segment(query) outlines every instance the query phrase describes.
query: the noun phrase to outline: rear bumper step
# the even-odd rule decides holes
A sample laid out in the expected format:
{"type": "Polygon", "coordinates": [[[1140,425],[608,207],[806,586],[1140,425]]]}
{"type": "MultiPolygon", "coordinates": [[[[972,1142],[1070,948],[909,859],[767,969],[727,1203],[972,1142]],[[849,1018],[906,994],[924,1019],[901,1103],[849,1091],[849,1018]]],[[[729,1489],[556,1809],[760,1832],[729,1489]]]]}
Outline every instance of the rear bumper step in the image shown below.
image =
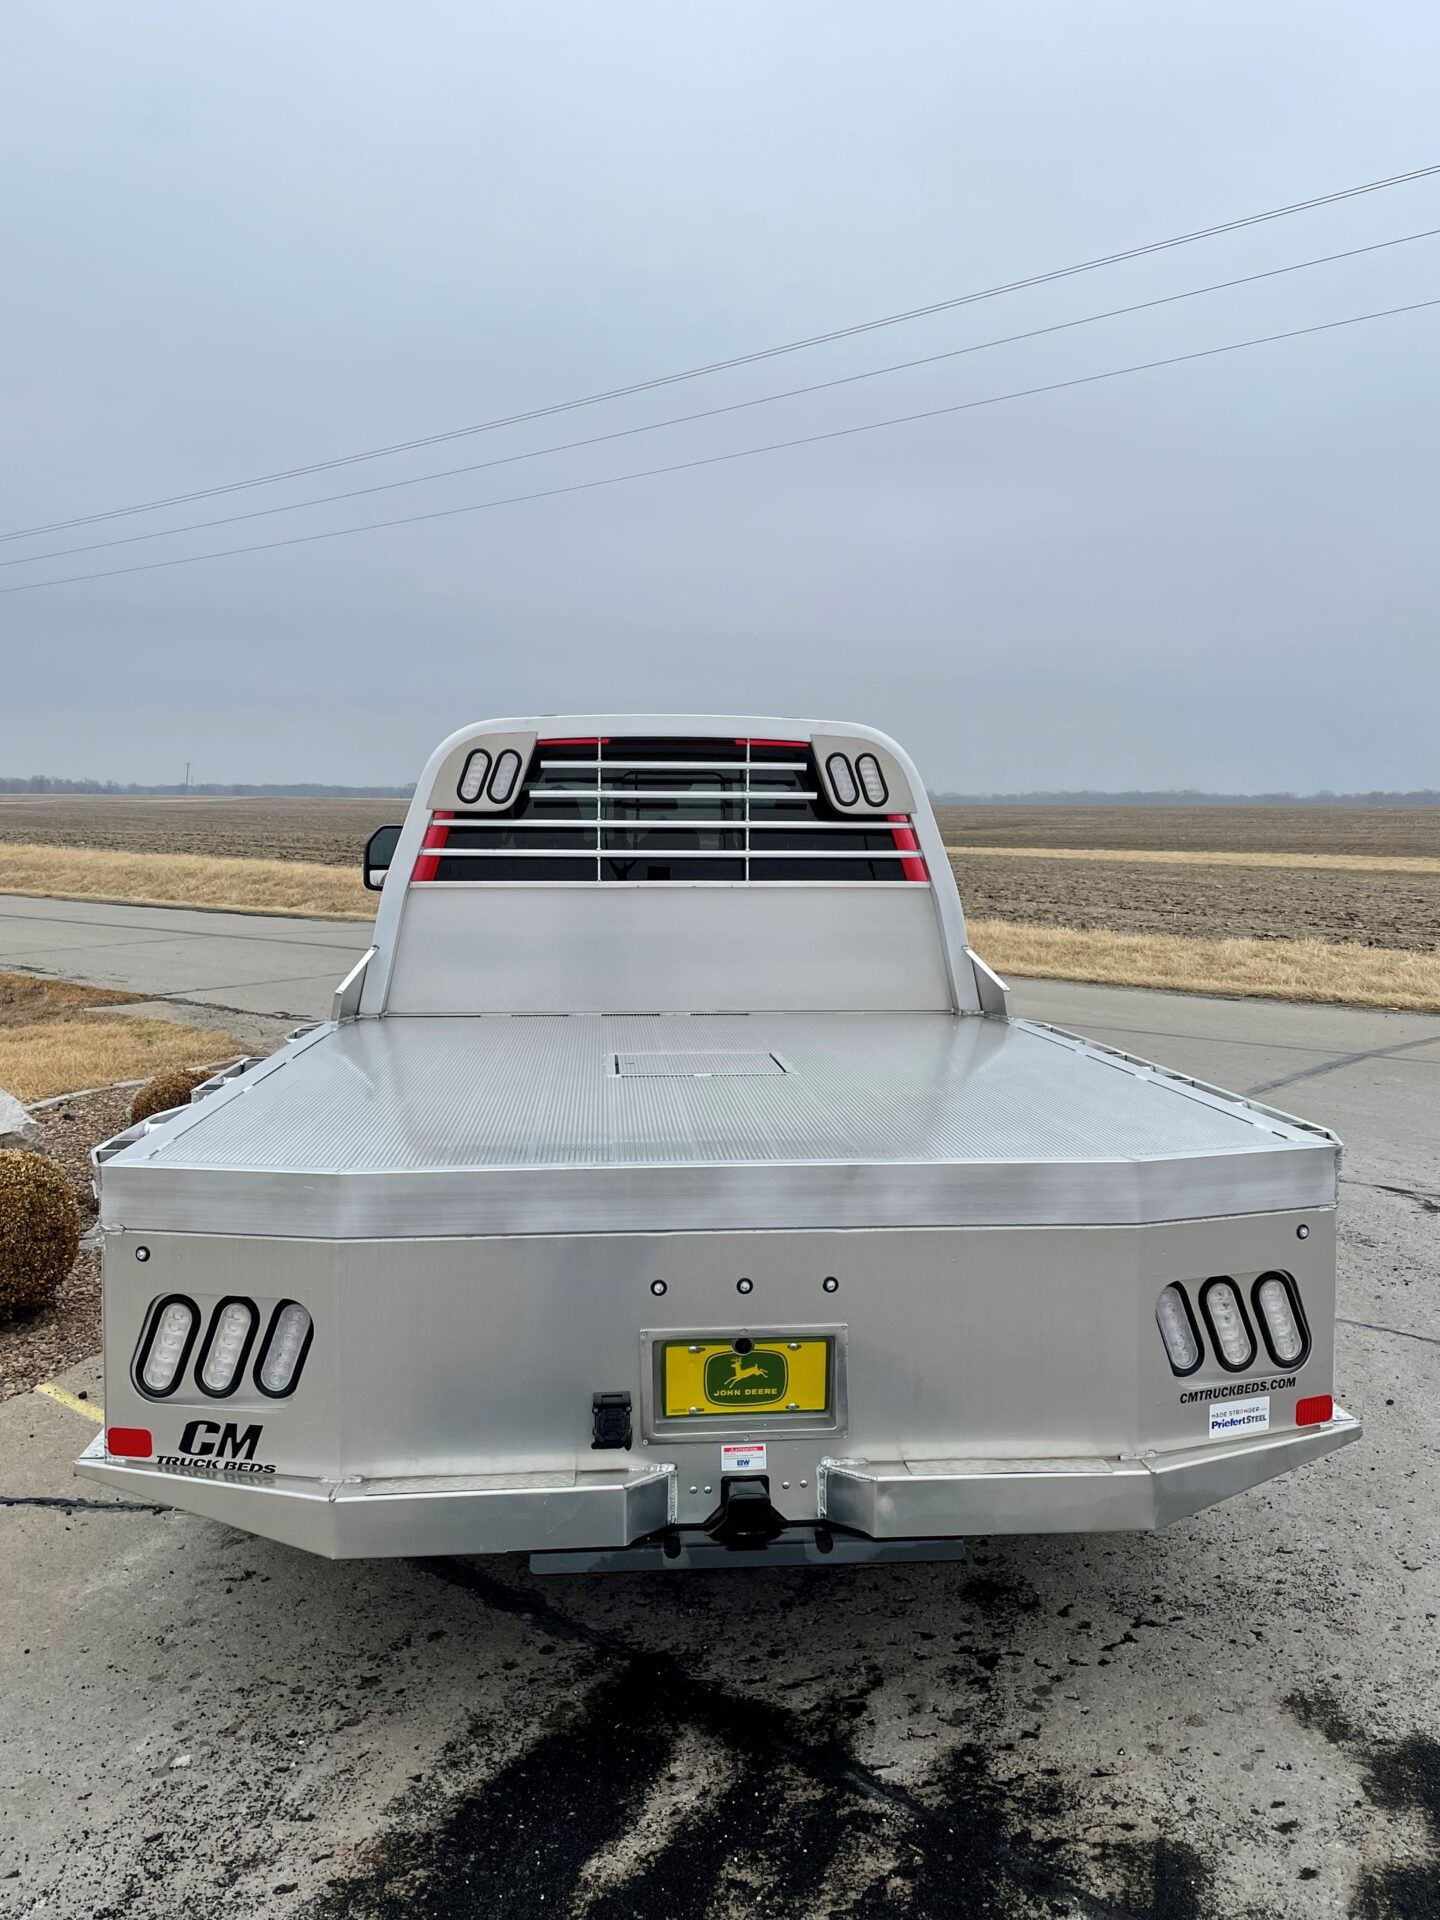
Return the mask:
{"type": "MultiPolygon", "coordinates": [[[[665,1529],[675,1519],[678,1471],[668,1464],[552,1472],[323,1481],[281,1475],[247,1476],[111,1458],[101,1433],[74,1464],[80,1475],[331,1558],[513,1552],[590,1554],[624,1549],[665,1529]]],[[[1339,1409],[1324,1425],[1139,1458],[975,1459],[896,1461],[827,1458],[818,1468],[818,1519],[875,1541],[959,1540],[968,1535],[1156,1529],[1358,1439],[1361,1423],[1339,1409]]]]}
{"type": "Polygon", "coordinates": [[[899,1461],[825,1460],[820,1467],[820,1505],[823,1518],[878,1539],[905,1538],[941,1533],[994,1534],[1158,1529],[1360,1438],[1361,1423],[1338,1407],[1329,1423],[1246,1440],[1231,1440],[1143,1457],[899,1461]]]}
{"type": "Polygon", "coordinates": [[[240,1476],[115,1459],[106,1455],[102,1432],[75,1462],[76,1473],[329,1558],[420,1556],[466,1553],[596,1549],[622,1546],[663,1528],[671,1518],[675,1470],[663,1464],[635,1468],[329,1482],[282,1475],[240,1476]]]}

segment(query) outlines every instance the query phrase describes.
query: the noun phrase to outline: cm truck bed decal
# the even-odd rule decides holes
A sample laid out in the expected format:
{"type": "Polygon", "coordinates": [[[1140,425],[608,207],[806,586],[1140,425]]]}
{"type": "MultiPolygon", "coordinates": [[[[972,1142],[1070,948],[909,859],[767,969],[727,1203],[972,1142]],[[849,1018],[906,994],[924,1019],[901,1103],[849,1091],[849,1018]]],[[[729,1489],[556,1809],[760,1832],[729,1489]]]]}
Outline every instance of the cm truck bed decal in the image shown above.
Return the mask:
{"type": "Polygon", "coordinates": [[[236,1423],[197,1419],[187,1423],[182,1432],[177,1453],[157,1455],[157,1464],[162,1467],[208,1470],[241,1474],[274,1474],[274,1465],[255,1461],[254,1457],[263,1433],[263,1424],[255,1423],[242,1428],[236,1423]]]}

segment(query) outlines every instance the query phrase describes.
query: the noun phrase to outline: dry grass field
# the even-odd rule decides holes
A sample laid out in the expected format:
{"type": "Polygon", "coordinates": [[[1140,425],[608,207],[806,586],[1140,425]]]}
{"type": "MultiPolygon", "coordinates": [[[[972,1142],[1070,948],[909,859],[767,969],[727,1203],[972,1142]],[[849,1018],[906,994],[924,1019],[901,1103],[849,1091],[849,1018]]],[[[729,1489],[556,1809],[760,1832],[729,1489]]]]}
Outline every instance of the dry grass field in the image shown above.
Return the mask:
{"type": "Polygon", "coordinates": [[[20,974],[0,973],[0,1084],[24,1104],[83,1087],[106,1086],[122,1080],[147,1077],[171,1066],[201,1066],[233,1056],[242,1049],[225,1033],[190,1027],[170,1020],[107,1014],[106,1009],[137,1002],[134,994],[20,974]]]}
{"type": "Polygon", "coordinates": [[[370,918],[378,896],[364,889],[358,864],[335,865],[304,861],[169,853],[0,843],[0,892],[148,905],[175,905],[313,917],[370,918]]]}
{"type": "MultiPolygon", "coordinates": [[[[1440,1011],[1440,809],[1204,807],[941,807],[937,813],[977,941],[1001,971],[1440,1011]]],[[[391,800],[154,800],[0,796],[0,891],[143,903],[234,908],[326,917],[369,918],[376,901],[360,884],[358,861],[366,838],[376,825],[403,817],[404,803],[391,800]]]]}

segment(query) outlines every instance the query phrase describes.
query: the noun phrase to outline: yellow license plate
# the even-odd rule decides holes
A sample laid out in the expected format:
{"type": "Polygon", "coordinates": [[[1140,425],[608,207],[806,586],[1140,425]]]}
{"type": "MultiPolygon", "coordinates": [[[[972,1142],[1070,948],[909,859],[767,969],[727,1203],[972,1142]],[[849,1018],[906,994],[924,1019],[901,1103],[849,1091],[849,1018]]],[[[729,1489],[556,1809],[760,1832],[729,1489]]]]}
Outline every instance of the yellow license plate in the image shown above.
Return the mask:
{"type": "Polygon", "coordinates": [[[809,1414],[829,1412],[831,1388],[831,1342],[828,1338],[792,1339],[780,1337],[757,1339],[742,1352],[729,1342],[668,1342],[662,1349],[662,1397],[665,1417],[809,1414]]]}

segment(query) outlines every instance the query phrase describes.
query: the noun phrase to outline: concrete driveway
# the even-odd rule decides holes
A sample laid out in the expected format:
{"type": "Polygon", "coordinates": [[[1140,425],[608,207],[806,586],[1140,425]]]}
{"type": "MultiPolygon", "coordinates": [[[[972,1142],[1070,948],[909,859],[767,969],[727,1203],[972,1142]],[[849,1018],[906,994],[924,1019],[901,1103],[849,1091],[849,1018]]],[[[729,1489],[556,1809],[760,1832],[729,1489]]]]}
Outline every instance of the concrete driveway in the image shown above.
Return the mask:
{"type": "MultiPolygon", "coordinates": [[[[0,1914],[38,1918],[302,1915],[325,1920],[471,1915],[656,1920],[748,1915],[1215,1920],[1275,1916],[1431,1920],[1440,1912],[1440,1411],[1436,1245],[1440,1226],[1440,1020],[1027,983],[1019,1007],[1334,1125],[1345,1137],[1338,1396],[1367,1422],[1363,1443],[1162,1535],[978,1541],[968,1566],[536,1580],[518,1559],[331,1564],[74,1482],[67,1468],[99,1417],[95,1368],[0,1408],[0,1914]]],[[[313,1018],[364,932],[325,923],[0,902],[0,961],[190,999],[313,1018]]]]}

